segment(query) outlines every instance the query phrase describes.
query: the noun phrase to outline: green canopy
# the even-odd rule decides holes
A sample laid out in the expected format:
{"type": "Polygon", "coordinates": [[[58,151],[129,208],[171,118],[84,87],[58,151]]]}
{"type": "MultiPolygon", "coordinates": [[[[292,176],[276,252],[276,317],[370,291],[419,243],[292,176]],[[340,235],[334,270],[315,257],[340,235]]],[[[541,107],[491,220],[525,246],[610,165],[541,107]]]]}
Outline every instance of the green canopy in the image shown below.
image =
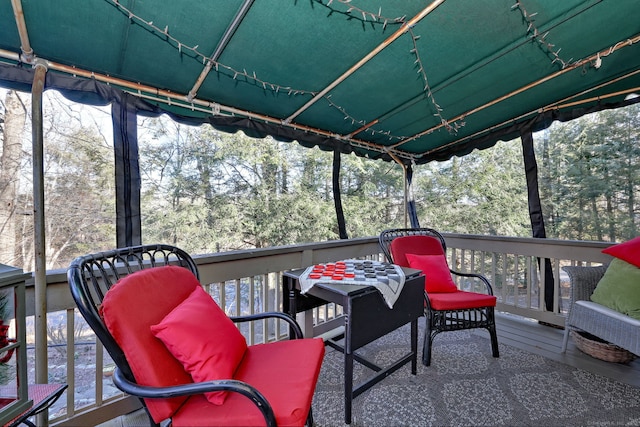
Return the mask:
{"type": "MultiPolygon", "coordinates": [[[[0,2],[0,62],[22,70],[40,60],[50,71],[102,82],[121,89],[163,109],[184,116],[210,120],[212,124],[251,131],[366,156],[412,163],[442,160],[519,135],[522,129],[542,129],[557,119],[566,120],[588,112],[632,102],[632,94],[640,91],[640,3],[636,0],[330,0],[191,0],[165,1],[113,0],[17,0],[0,2]]],[[[0,68],[0,85],[12,81],[7,66],[0,68]]]]}

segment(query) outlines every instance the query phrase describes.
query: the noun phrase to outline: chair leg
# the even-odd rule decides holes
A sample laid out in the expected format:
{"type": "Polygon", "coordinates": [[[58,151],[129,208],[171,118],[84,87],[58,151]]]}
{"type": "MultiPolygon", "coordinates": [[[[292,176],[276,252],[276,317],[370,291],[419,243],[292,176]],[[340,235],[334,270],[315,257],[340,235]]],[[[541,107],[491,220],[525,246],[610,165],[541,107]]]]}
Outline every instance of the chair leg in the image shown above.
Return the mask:
{"type": "Polygon", "coordinates": [[[425,335],[425,342],[423,346],[422,364],[425,366],[430,366],[431,360],[431,355],[432,339],[430,335],[425,335]]]}
{"type": "Polygon", "coordinates": [[[312,408],[310,408],[309,411],[307,419],[305,423],[305,426],[308,427],[313,427],[314,425],[312,412],[312,408]]]}
{"type": "Polygon", "coordinates": [[[498,358],[499,356],[499,350],[497,337],[497,333],[495,325],[495,323],[488,328],[490,335],[491,342],[492,354],[494,358],[498,358]]]}
{"type": "Polygon", "coordinates": [[[565,353],[567,348],[569,336],[570,329],[567,324],[565,327],[562,345],[561,352],[561,353],[565,353]]]}
{"type": "Polygon", "coordinates": [[[431,331],[431,321],[429,317],[430,316],[426,316],[426,322],[424,338],[422,360],[422,364],[425,366],[430,366],[431,360],[431,353],[433,338],[431,331]]]}

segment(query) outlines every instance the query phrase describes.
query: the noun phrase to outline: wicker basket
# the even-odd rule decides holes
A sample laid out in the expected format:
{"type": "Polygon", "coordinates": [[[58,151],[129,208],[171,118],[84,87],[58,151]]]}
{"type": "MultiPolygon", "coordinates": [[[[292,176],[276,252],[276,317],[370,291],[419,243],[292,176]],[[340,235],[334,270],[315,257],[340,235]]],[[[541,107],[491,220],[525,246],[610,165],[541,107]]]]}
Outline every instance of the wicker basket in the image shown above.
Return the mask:
{"type": "Polygon", "coordinates": [[[602,340],[586,332],[572,330],[571,333],[577,348],[583,352],[595,358],[609,362],[624,363],[628,363],[635,359],[636,356],[632,353],[620,347],[602,340]]]}

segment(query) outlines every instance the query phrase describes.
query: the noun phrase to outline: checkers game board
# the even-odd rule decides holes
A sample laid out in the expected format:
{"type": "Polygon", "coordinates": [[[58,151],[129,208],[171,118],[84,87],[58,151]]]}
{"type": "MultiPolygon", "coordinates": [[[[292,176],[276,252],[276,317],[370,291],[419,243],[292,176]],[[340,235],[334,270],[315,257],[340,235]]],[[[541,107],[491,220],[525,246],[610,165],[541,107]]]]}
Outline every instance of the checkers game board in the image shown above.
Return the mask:
{"type": "Polygon", "coordinates": [[[379,290],[390,308],[391,308],[399,295],[404,285],[405,277],[403,270],[396,265],[384,262],[365,260],[346,260],[333,263],[319,264],[308,267],[300,277],[301,293],[305,293],[317,283],[340,284],[367,286],[373,286],[379,290]]]}

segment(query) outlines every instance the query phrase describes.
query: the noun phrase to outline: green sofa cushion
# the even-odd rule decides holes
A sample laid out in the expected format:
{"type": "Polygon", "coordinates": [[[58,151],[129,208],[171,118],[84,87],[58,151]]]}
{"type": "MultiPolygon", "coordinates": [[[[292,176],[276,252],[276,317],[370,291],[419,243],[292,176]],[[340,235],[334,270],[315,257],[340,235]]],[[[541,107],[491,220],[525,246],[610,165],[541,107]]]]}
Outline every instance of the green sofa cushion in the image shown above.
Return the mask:
{"type": "Polygon", "coordinates": [[[611,262],[605,273],[597,285],[591,297],[591,300],[619,312],[634,318],[640,320],[640,268],[637,267],[618,258],[614,258],[611,262]]]}

